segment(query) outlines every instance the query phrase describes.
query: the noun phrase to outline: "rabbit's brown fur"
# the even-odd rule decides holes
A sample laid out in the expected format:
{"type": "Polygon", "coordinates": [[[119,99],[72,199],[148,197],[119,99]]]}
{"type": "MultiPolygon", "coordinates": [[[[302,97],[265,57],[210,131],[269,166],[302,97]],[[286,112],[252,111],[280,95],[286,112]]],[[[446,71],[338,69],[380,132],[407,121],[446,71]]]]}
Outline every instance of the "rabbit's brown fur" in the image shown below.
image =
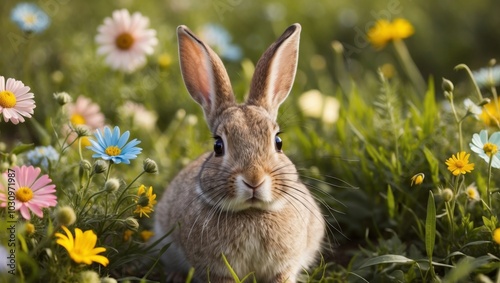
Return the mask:
{"type": "Polygon", "coordinates": [[[325,224],[321,211],[308,190],[300,181],[294,165],[277,146],[276,139],[279,129],[276,119],[279,106],[287,96],[293,83],[297,62],[300,25],[296,24],[289,28],[264,54],[257,64],[248,99],[245,104],[236,104],[228,76],[218,56],[184,26],[178,27],[179,47],[182,74],[189,93],[203,108],[207,122],[212,132],[223,145],[223,154],[210,152],[203,155],[182,170],[167,189],[156,209],[155,230],[158,237],[177,226],[166,242],[173,243],[163,257],[167,269],[186,272],[190,266],[195,267],[195,280],[208,283],[207,270],[210,275],[211,282],[232,282],[230,274],[222,259],[222,254],[226,257],[234,270],[241,277],[253,272],[258,282],[295,282],[298,274],[313,263],[318,255],[325,228],[325,224]]]}

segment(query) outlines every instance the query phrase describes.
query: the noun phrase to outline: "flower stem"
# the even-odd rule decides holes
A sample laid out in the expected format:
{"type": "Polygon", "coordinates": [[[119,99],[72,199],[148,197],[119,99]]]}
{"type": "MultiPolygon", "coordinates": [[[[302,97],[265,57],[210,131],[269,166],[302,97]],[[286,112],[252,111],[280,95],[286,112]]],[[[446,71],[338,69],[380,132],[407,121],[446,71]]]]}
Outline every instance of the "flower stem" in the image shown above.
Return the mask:
{"type": "Polygon", "coordinates": [[[419,93],[424,94],[426,90],[426,83],[412,58],[405,44],[402,40],[394,40],[393,43],[399,60],[407,74],[412,81],[414,85],[419,93]]]}
{"type": "Polygon", "coordinates": [[[460,64],[454,67],[455,70],[463,69],[466,70],[467,73],[473,84],[477,95],[478,95],[479,101],[483,101],[483,97],[479,88],[476,81],[475,80],[471,70],[470,69],[467,65],[463,64],[460,64]]]}
{"type": "Polygon", "coordinates": [[[491,202],[491,194],[490,190],[491,184],[492,168],[492,164],[493,156],[490,156],[490,159],[488,163],[488,174],[487,191],[487,203],[489,208],[491,208],[492,207],[491,202]]]}

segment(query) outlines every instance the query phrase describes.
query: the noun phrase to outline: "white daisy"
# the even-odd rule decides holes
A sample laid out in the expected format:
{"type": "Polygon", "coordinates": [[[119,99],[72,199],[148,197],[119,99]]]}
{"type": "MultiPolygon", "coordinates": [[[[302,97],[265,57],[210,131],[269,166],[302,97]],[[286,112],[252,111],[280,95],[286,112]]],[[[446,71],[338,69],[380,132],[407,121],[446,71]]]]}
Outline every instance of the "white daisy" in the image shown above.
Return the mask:
{"type": "Polygon", "coordinates": [[[0,112],[3,116],[4,121],[8,122],[10,121],[14,124],[25,121],[24,117],[31,118],[35,107],[34,94],[30,92],[30,88],[26,86],[20,81],[10,78],[6,79],[2,76],[0,76],[0,112]]]}
{"type": "Polygon", "coordinates": [[[149,19],[137,11],[131,15],[127,9],[113,11],[112,18],[108,17],[104,19],[104,24],[98,27],[98,34],[95,39],[99,46],[97,53],[106,56],[105,61],[112,69],[119,70],[130,73],[145,65],[146,61],[146,55],[154,53],[153,47],[159,43],[156,37],[156,31],[152,29],[146,29],[149,25],[149,19]]]}

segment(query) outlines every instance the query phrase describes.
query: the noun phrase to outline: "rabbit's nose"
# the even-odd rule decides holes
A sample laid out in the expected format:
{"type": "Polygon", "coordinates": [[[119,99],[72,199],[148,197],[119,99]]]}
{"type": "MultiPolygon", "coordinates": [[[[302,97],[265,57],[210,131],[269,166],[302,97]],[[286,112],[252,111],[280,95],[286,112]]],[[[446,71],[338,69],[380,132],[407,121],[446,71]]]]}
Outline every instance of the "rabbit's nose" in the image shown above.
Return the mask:
{"type": "Polygon", "coordinates": [[[247,180],[243,180],[241,181],[245,184],[244,185],[253,190],[257,190],[264,182],[266,180],[261,180],[261,181],[256,183],[256,184],[253,182],[248,182],[247,180]]]}

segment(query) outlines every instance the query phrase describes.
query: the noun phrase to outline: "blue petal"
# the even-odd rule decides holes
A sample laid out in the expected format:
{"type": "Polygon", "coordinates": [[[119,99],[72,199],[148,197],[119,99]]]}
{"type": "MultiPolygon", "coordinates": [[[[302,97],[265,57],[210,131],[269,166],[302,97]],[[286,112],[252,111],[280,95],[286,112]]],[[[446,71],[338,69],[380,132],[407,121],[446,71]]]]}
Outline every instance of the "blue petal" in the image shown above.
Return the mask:
{"type": "Polygon", "coordinates": [[[500,146],[500,132],[497,132],[493,133],[490,137],[489,142],[494,144],[498,146],[499,148],[500,146]]]}
{"type": "Polygon", "coordinates": [[[120,130],[118,126],[115,126],[113,130],[113,133],[109,136],[111,137],[109,146],[110,145],[116,146],[120,137],[120,130]]]}
{"type": "Polygon", "coordinates": [[[130,136],[130,132],[129,131],[125,131],[127,132],[124,132],[122,136],[121,136],[117,142],[116,146],[120,148],[122,148],[127,142],[130,136]]]}

